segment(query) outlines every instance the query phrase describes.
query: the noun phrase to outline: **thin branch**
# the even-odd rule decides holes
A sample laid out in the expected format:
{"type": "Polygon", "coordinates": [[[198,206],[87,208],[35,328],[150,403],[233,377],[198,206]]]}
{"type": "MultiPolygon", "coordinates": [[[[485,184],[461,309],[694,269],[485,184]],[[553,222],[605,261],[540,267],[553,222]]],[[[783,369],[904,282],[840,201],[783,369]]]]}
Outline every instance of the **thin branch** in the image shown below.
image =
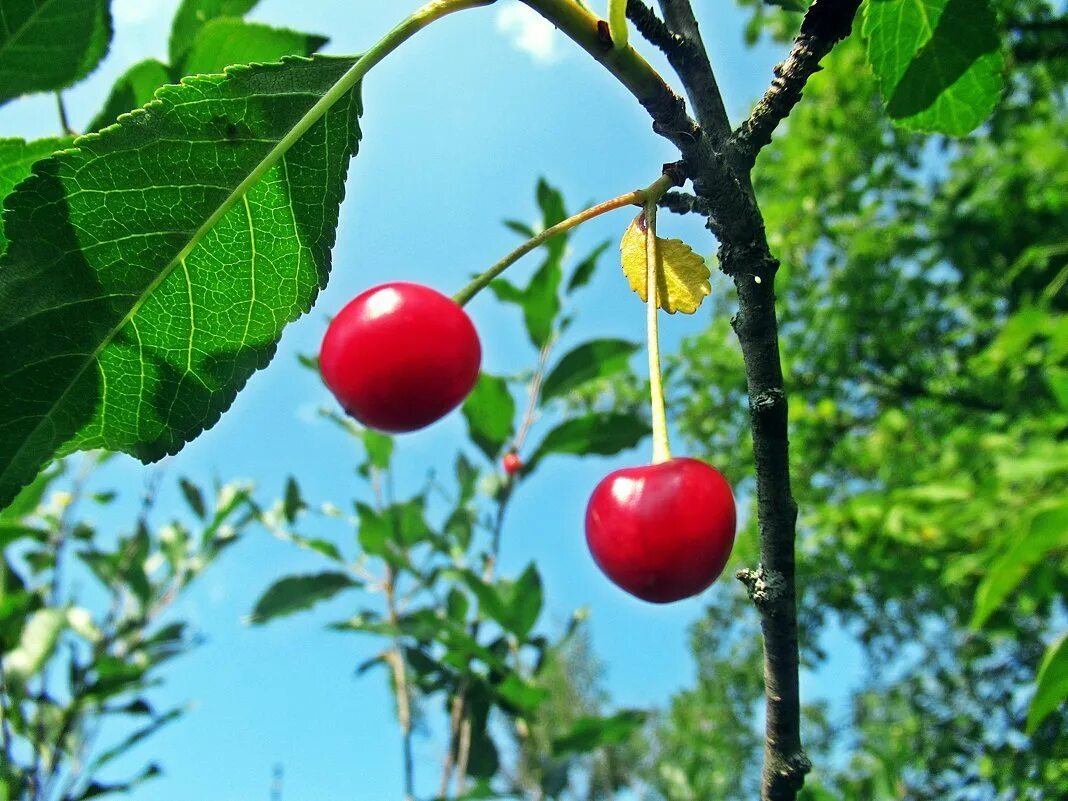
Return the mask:
{"type": "Polygon", "coordinates": [[[711,205],[704,199],[688,193],[675,191],[666,192],[660,200],[659,207],[678,214],[696,213],[706,217],[711,216],[711,205]]]}
{"type": "Polygon", "coordinates": [[[57,108],[63,133],[68,136],[76,136],[77,134],[70,124],[62,93],[56,90],[55,95],[57,103],[57,108]]]}
{"type": "Polygon", "coordinates": [[[654,11],[641,0],[628,0],[627,15],[639,33],[647,40],[667,55],[683,46],[682,37],[670,30],[665,22],[658,17],[654,11]]]}
{"type": "MultiPolygon", "coordinates": [[[[411,695],[408,679],[406,662],[400,637],[393,637],[393,649],[386,656],[392,671],[396,698],[398,722],[402,733],[402,742],[405,801],[414,801],[414,766],[412,741],[411,695]]],[[[392,567],[387,567],[385,586],[388,622],[395,627],[398,622],[398,613],[395,592],[395,575],[392,567]]]]}
{"type": "Polygon", "coordinates": [[[732,136],[729,143],[731,164],[737,169],[750,169],[761,149],[770,143],[774,130],[789,114],[800,99],[808,79],[820,69],[819,63],[839,41],[848,36],[861,0],[816,0],[806,14],[788,57],[774,68],[774,80],[748,118],[732,136]]]}
{"type": "Polygon", "coordinates": [[[673,68],[678,75],[694,109],[697,120],[710,138],[713,148],[720,152],[731,133],[731,127],[724,102],[707,53],[690,0],[659,0],[666,25],[680,43],[666,53],[673,68]]]}

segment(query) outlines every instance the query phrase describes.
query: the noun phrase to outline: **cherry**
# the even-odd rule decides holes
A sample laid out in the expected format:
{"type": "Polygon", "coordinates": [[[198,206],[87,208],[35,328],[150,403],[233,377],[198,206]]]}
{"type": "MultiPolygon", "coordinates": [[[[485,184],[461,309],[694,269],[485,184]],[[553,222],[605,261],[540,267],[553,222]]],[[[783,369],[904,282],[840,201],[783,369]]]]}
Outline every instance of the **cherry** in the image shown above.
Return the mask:
{"type": "Polygon", "coordinates": [[[478,379],[481,357],[480,341],[471,319],[456,302],[426,285],[394,281],[369,289],[350,301],[331,322],[321,345],[320,364],[324,381],[346,411],[366,426],[390,433],[408,432],[427,426],[457,407],[468,395],[478,379]]]}
{"type": "Polygon", "coordinates": [[[523,462],[515,452],[509,452],[502,458],[502,465],[506,474],[510,475],[514,475],[523,469],[523,462]]]}
{"type": "Polygon", "coordinates": [[[665,462],[621,469],[609,474],[596,486],[588,505],[586,517],[586,540],[595,561],[609,579],[626,591],[646,601],[665,604],[701,593],[721,574],[730,554],[735,537],[736,509],[730,485],[718,471],[703,462],[689,458],[673,458],[665,462]]]}

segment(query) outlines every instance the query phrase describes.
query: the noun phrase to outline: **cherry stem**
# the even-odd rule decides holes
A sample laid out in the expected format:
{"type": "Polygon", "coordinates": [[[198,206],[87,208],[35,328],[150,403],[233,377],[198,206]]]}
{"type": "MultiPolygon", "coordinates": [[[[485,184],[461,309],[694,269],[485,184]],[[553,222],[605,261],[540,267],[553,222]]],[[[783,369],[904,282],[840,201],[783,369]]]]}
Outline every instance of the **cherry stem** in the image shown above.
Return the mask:
{"type": "Polygon", "coordinates": [[[671,459],[660,359],[658,327],[658,287],[659,267],[656,230],[657,199],[649,198],[645,204],[644,215],[646,227],[647,291],[647,347],[649,363],[652,431],[653,445],[653,464],[663,463],[671,459]]]}
{"type": "Polygon", "coordinates": [[[678,183],[677,176],[668,171],[648,187],[627,193],[603,202],[578,213],[546,229],[522,244],[473,280],[452,297],[462,307],[519,259],[537,248],[553,237],[572,229],[585,222],[613,210],[634,205],[644,205],[651,199],[654,206],[668,189],[678,183]]]}
{"type": "Polygon", "coordinates": [[[626,12],[628,0],[609,0],[608,11],[608,19],[609,31],[614,49],[620,49],[628,47],[628,26],[626,12]]]}

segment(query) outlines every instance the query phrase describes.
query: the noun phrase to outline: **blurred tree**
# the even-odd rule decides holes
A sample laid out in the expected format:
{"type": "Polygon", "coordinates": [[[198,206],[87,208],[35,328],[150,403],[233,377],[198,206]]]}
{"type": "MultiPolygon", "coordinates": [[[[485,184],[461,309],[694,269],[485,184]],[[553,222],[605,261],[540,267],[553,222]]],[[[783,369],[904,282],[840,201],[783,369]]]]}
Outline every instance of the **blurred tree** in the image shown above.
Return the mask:
{"type": "Polygon", "coordinates": [[[185,712],[183,706],[161,711],[152,703],[151,688],[160,683],[162,665],[197,644],[188,624],[167,614],[169,606],[237,539],[252,516],[246,485],[228,484],[217,487],[213,498],[185,478],[179,483],[190,513],[163,526],[151,523],[156,484],[151,483],[130,533],[119,535],[97,529],[82,506],[112,504],[114,492],[88,492],[85,485],[101,456],[87,453],[78,474],[67,478],[65,462],[45,472],[0,514],[0,655],[0,799],[15,801],[75,801],[126,792],[163,771],[155,761],[132,777],[114,779],[111,763],[185,712]]]}

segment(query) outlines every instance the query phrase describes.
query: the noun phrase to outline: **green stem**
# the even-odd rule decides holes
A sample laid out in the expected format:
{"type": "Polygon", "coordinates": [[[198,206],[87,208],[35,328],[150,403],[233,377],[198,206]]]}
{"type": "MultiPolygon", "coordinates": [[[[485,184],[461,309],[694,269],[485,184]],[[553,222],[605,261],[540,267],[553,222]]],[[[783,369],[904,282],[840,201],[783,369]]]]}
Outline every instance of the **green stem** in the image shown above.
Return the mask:
{"type": "Polygon", "coordinates": [[[603,65],[643,104],[648,103],[672,94],[663,79],[653,68],[632,46],[618,47],[607,46],[598,25],[601,20],[575,0],[520,0],[525,4],[535,10],[585,50],[596,60],[603,65]]]}
{"type": "Polygon", "coordinates": [[[613,210],[632,205],[642,205],[650,198],[654,198],[654,205],[667,189],[677,183],[674,176],[665,173],[648,187],[630,192],[591,207],[570,217],[543,231],[525,242],[478,276],[453,296],[454,301],[463,306],[515,262],[553,237],[569,230],[591,219],[613,210]]]}
{"type": "Polygon", "coordinates": [[[609,30],[614,48],[619,49],[626,48],[628,44],[628,26],[626,12],[628,0],[609,0],[608,15],[609,30]]]}
{"type": "Polygon", "coordinates": [[[649,363],[653,452],[653,463],[658,464],[671,460],[660,360],[658,328],[658,260],[656,226],[657,200],[650,198],[645,206],[647,275],[647,346],[649,363]]]}

